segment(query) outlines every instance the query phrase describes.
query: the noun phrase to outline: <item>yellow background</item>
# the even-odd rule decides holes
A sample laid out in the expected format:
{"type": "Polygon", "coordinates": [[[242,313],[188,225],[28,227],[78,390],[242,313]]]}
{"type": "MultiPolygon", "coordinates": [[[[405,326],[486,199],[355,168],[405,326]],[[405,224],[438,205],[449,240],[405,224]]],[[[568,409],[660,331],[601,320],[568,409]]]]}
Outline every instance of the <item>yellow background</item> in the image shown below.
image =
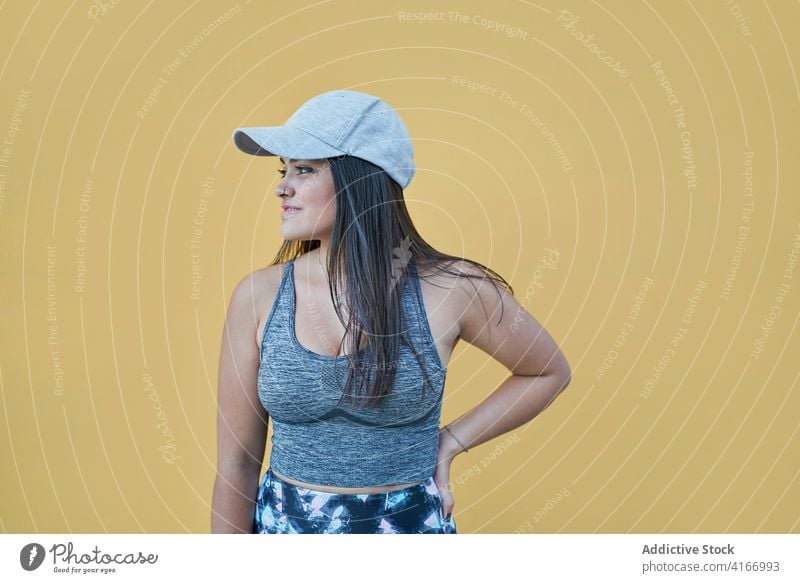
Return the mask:
{"type": "MultiPolygon", "coordinates": [[[[207,533],[216,458],[216,379],[221,327],[232,287],[246,274],[269,263],[280,242],[275,160],[245,156],[230,141],[235,127],[280,124],[306,99],[332,88],[354,89],[378,95],[399,110],[414,140],[417,174],[405,194],[422,235],[445,252],[480,260],[510,280],[520,301],[558,341],[573,367],[572,385],[537,419],[456,459],[451,476],[459,533],[800,532],[798,350],[800,217],[799,178],[798,4],[793,2],[438,2],[108,2],[5,2],[0,13],[0,231],[2,235],[0,390],[2,398],[0,530],[7,532],[207,533]]],[[[461,343],[450,362],[442,422],[454,419],[483,400],[509,373],[490,356],[461,343]]]]}

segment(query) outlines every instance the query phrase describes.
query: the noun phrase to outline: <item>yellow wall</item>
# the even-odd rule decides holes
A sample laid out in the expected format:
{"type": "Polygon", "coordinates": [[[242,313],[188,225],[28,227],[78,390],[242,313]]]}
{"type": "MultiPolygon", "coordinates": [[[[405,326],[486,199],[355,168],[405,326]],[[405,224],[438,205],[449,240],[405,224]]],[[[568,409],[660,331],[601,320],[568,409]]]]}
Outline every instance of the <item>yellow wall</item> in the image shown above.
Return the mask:
{"type": "MultiPolygon", "coordinates": [[[[2,532],[207,532],[216,459],[216,374],[222,321],[233,284],[270,261],[280,241],[275,159],[249,157],[236,150],[229,136],[239,126],[280,124],[311,95],[344,87],[377,94],[398,109],[413,136],[418,170],[406,194],[419,229],[437,248],[489,264],[513,283],[519,300],[557,339],[574,369],[571,387],[537,419],[458,458],[452,469],[454,512],[460,532],[798,532],[798,293],[800,289],[800,166],[797,4],[788,2],[504,2],[374,3],[354,2],[108,2],[5,3],[0,20],[0,225],[2,248],[0,364],[2,489],[0,516],[2,532]]],[[[478,404],[508,373],[487,355],[462,343],[450,361],[444,423],[478,404]]]]}

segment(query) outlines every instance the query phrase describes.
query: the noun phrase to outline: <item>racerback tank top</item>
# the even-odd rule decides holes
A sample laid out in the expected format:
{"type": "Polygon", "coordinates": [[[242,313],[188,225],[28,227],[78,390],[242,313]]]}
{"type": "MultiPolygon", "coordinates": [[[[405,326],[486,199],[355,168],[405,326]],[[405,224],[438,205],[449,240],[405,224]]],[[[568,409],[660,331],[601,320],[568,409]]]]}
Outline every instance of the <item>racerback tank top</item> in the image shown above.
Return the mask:
{"type": "Polygon", "coordinates": [[[348,372],[348,357],[323,355],[309,350],[300,344],[295,333],[295,302],[294,259],[285,264],[279,289],[266,323],[261,344],[258,383],[259,399],[272,420],[273,428],[270,466],[280,473],[295,480],[334,487],[372,487],[422,481],[433,475],[437,459],[440,415],[447,368],[442,365],[425,311],[415,260],[412,258],[400,281],[404,314],[395,382],[391,393],[378,409],[356,408],[345,400],[336,405],[343,392],[348,372]],[[423,374],[420,362],[402,338],[409,339],[424,362],[429,381],[423,394],[423,374]]]}

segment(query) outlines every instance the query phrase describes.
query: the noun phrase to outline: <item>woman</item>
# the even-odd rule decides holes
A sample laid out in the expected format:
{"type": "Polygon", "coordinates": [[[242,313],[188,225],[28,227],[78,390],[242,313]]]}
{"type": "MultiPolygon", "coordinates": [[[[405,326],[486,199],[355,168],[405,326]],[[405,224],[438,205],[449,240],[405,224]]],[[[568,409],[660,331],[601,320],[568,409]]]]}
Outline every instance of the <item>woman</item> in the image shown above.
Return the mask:
{"type": "Polygon", "coordinates": [[[326,92],[309,100],[281,126],[236,129],[234,144],[251,155],[278,156],[282,165],[276,194],[282,206],[282,244],[272,264],[243,278],[232,294],[224,328],[219,370],[218,467],[212,507],[212,532],[272,533],[457,533],[448,476],[454,457],[523,424],[543,410],[570,381],[570,366],[552,338],[513,297],[513,289],[501,276],[479,263],[438,252],[416,232],[402,196],[415,172],[411,140],[397,112],[374,95],[344,90],[326,92]],[[453,348],[460,338],[480,348],[513,372],[481,405],[439,429],[444,382],[453,348]],[[274,430],[269,468],[260,480],[269,418],[274,430]]]}

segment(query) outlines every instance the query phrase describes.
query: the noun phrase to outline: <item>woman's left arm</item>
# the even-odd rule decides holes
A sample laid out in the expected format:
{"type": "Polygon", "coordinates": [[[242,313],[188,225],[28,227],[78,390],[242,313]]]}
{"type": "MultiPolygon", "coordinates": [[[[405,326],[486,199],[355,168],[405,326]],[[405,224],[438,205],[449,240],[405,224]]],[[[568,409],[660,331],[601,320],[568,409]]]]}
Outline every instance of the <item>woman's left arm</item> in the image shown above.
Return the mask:
{"type": "MultiPolygon", "coordinates": [[[[458,323],[459,337],[490,355],[512,372],[484,401],[448,425],[450,432],[440,429],[437,476],[442,482],[449,481],[449,464],[465,449],[470,449],[525,424],[543,411],[571,381],[571,370],[566,358],[553,339],[545,329],[510,293],[487,278],[479,279],[461,277],[453,292],[463,296],[464,304],[458,323]]],[[[452,510],[452,498],[447,491],[443,493],[446,515],[452,510]]],[[[474,267],[463,263],[470,273],[483,274],[474,267]]],[[[443,485],[436,479],[441,491],[443,485]]]]}

